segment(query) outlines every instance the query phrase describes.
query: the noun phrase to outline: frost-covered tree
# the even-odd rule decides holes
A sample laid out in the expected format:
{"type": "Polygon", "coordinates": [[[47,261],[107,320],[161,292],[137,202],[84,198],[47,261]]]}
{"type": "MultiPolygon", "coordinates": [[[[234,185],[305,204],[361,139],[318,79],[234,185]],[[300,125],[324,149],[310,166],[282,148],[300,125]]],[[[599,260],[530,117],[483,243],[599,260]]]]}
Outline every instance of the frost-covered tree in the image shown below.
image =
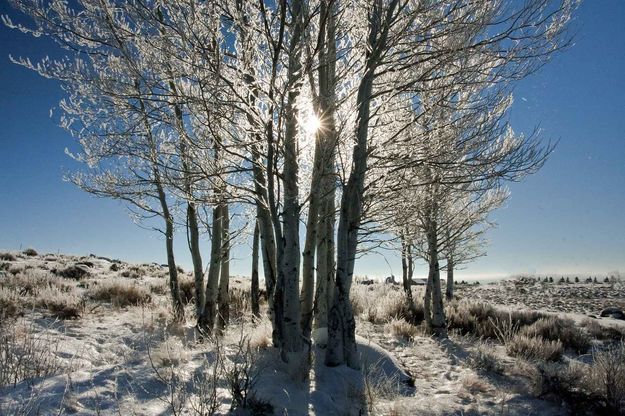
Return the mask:
{"type": "Polygon", "coordinates": [[[227,321],[228,260],[234,214],[253,208],[258,221],[259,242],[275,345],[281,349],[283,359],[299,363],[313,327],[329,329],[325,364],[359,367],[353,311],[349,299],[357,253],[365,231],[395,232],[404,237],[404,258],[411,258],[421,241],[426,243],[432,283],[433,326],[444,324],[438,260],[446,241],[458,243],[472,234],[470,221],[460,221],[505,179],[517,179],[540,166],[545,152],[536,142],[515,136],[505,123],[511,83],[541,67],[552,53],[567,45],[566,29],[575,1],[535,0],[505,4],[497,0],[441,0],[422,2],[407,0],[374,0],[368,3],[337,0],[297,0],[246,2],[239,0],[145,2],[105,0],[60,1],[11,0],[12,4],[34,19],[31,33],[49,35],[67,50],[68,60],[21,63],[61,82],[67,87],[66,113],[81,121],[76,130],[87,162],[103,172],[96,187],[163,217],[171,237],[176,219],[187,227],[194,266],[198,327],[203,334],[223,327],[227,321]],[[210,231],[211,246],[205,283],[199,240],[203,231],[210,231]],[[394,222],[388,218],[392,212],[415,212],[394,222]],[[305,224],[303,253],[300,244],[301,225],[305,224]],[[200,212],[210,212],[210,219],[202,224],[200,212]]]}

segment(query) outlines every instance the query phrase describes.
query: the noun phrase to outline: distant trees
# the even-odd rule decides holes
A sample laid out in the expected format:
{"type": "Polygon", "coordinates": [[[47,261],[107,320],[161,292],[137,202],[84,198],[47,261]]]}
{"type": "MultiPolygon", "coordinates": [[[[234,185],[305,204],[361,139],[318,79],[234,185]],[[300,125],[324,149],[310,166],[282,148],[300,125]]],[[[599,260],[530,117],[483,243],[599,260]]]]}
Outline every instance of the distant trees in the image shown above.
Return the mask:
{"type": "Polygon", "coordinates": [[[187,230],[196,286],[197,327],[202,335],[223,330],[228,321],[228,284],[230,251],[237,224],[233,213],[250,208],[255,212],[254,258],[262,262],[274,343],[285,361],[300,363],[314,327],[329,329],[325,364],[359,367],[353,311],[349,299],[356,256],[364,234],[394,233],[401,241],[405,290],[408,297],[414,256],[423,257],[429,265],[426,318],[437,332],[445,327],[439,261],[446,257],[450,284],[455,266],[482,254],[481,239],[489,213],[507,199],[502,181],[517,180],[541,167],[550,148],[531,138],[514,134],[506,121],[512,83],[542,66],[554,52],[567,45],[566,27],[576,2],[535,0],[505,5],[495,0],[414,2],[406,0],[378,0],[354,3],[335,0],[300,0],[269,2],[171,0],[167,2],[122,2],[10,0],[14,6],[33,19],[30,29],[5,19],[10,27],[55,39],[68,55],[68,59],[16,62],[60,82],[67,92],[61,124],[75,135],[83,151],[76,157],[87,164],[87,171],[75,174],[73,181],[92,193],[124,200],[148,216],[159,216],[164,222],[172,298],[176,317],[183,319],[172,244],[176,225],[187,230]],[[199,240],[209,233],[211,246],[206,277],[199,240]],[[304,247],[300,247],[300,224],[304,224],[304,247]],[[201,212],[209,212],[210,220],[202,221],[201,212]]]}

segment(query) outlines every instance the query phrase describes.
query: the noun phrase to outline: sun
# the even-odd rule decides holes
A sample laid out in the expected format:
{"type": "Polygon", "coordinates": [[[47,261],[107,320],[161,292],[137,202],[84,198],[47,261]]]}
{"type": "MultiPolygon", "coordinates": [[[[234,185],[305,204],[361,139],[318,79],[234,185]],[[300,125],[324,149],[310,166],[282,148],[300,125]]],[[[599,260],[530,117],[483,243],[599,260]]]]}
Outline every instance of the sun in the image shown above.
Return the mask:
{"type": "Polygon", "coordinates": [[[307,133],[312,134],[316,133],[319,128],[321,127],[321,122],[314,112],[310,112],[307,116],[304,121],[303,126],[307,133]]]}

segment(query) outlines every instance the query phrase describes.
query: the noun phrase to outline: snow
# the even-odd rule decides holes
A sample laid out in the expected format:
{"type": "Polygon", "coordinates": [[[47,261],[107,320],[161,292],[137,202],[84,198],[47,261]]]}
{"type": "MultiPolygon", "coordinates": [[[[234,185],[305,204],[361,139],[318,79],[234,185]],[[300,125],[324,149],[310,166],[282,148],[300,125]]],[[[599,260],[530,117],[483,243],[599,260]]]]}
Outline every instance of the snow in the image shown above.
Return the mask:
{"type": "MultiPolygon", "coordinates": [[[[369,414],[429,415],[482,414],[531,414],[559,415],[567,413],[555,404],[536,399],[524,392],[517,379],[492,379],[478,373],[465,363],[476,343],[471,340],[453,336],[447,341],[420,334],[409,340],[397,338],[386,333],[384,324],[373,324],[357,316],[357,345],[363,367],[362,372],[343,366],[331,368],[323,364],[328,331],[324,328],[314,331],[311,353],[311,370],[309,378],[298,377],[297,370],[282,361],[277,350],[268,346],[272,328],[267,321],[235,323],[224,336],[221,347],[229,360],[237,360],[236,345],[242,339],[247,339],[258,352],[254,359],[255,368],[260,369],[253,389],[256,399],[271,403],[276,415],[352,415],[369,414]],[[374,390],[375,396],[367,396],[367,388],[374,390]]],[[[0,388],[0,414],[57,414],[59,409],[72,414],[135,414],[139,415],[172,414],[170,400],[174,396],[186,405],[180,414],[193,414],[190,404],[197,400],[199,381],[205,384],[215,356],[214,344],[196,342],[192,317],[186,325],[173,325],[166,322],[169,297],[153,293],[153,303],[144,307],[136,306],[117,308],[109,304],[89,303],[79,319],[62,321],[51,318],[45,309],[28,310],[16,323],[30,330],[57,360],[59,368],[56,374],[0,388]]],[[[62,268],[83,260],[92,261],[91,276],[80,282],[66,279],[66,283],[75,285],[68,297],[80,298],[88,288],[113,280],[150,287],[164,284],[165,269],[157,265],[137,265],[147,273],[137,278],[120,278],[121,270],[131,268],[120,262],[120,272],[110,271],[111,262],[105,259],[64,256],[40,256],[31,258],[20,258],[10,266],[28,273],[45,274],[45,269],[62,268]]],[[[220,401],[219,414],[229,414],[232,399],[226,384],[222,382],[216,387],[220,401]]],[[[513,360],[500,351],[502,362],[512,366],[513,360]]],[[[233,279],[233,285],[249,284],[245,279],[233,279]]]]}

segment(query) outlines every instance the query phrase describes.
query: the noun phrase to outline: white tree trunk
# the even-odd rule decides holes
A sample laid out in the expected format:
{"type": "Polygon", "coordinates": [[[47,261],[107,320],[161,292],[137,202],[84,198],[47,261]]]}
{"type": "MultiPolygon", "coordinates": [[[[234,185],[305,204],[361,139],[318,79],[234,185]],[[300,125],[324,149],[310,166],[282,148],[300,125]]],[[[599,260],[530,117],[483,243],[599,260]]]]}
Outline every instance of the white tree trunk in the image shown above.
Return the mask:
{"type": "Polygon", "coordinates": [[[207,276],[206,289],[206,301],[202,313],[198,318],[198,329],[200,333],[210,335],[212,333],[215,323],[217,303],[218,287],[221,263],[222,227],[222,205],[218,204],[213,208],[212,217],[212,227],[210,259],[209,268],[207,276]]]}
{"type": "Polygon", "coordinates": [[[301,43],[304,32],[304,5],[302,0],[294,0],[291,4],[292,23],[293,27],[288,52],[287,84],[288,84],[287,100],[285,112],[284,156],[283,184],[284,189],[282,258],[279,283],[283,290],[283,329],[282,333],[283,339],[282,349],[284,358],[288,359],[291,354],[295,360],[301,359],[293,355],[301,352],[303,346],[300,325],[299,283],[300,261],[299,224],[300,214],[298,180],[298,155],[297,140],[298,118],[297,101],[300,91],[302,73],[301,56],[301,43]]]}
{"type": "Polygon", "coordinates": [[[446,335],[446,320],[443,302],[440,277],[440,271],[438,255],[438,230],[436,217],[437,211],[435,206],[428,220],[428,229],[427,233],[428,245],[428,253],[430,274],[432,278],[431,293],[431,315],[430,329],[435,333],[439,335],[446,335]]]}
{"type": "Polygon", "coordinates": [[[260,317],[259,298],[259,273],[258,269],[259,257],[259,229],[258,218],[255,224],[253,237],[252,254],[251,288],[251,294],[250,292],[252,314],[256,318],[260,317]]]}
{"type": "Polygon", "coordinates": [[[412,316],[408,317],[411,322],[416,323],[416,306],[412,294],[413,263],[412,255],[410,247],[410,243],[406,241],[403,235],[401,236],[402,250],[402,277],[403,287],[406,298],[406,303],[412,316]]]}
{"type": "Polygon", "coordinates": [[[454,296],[454,270],[453,253],[449,253],[447,261],[447,273],[446,296],[446,300],[452,300],[454,296]]]}
{"type": "Polygon", "coordinates": [[[230,269],[229,266],[230,253],[229,212],[228,204],[224,204],[221,211],[222,219],[222,242],[221,259],[220,276],[217,299],[218,305],[217,328],[218,333],[222,334],[229,321],[229,309],[230,305],[229,288],[230,269]]]}
{"type": "Polygon", "coordinates": [[[365,72],[358,88],[357,103],[358,110],[355,135],[356,143],[353,149],[352,165],[348,181],[343,191],[341,201],[337,239],[337,266],[335,288],[332,306],[329,312],[328,341],[325,362],[329,367],[344,364],[356,369],[360,367],[355,338],[355,322],[349,297],[352,281],[362,210],[365,177],[367,168],[368,136],[370,109],[375,72],[382,54],[387,49],[387,40],[393,14],[399,0],[390,0],[385,9],[382,1],[375,3],[369,15],[369,32],[367,42],[369,47],[365,61],[365,72]]]}

